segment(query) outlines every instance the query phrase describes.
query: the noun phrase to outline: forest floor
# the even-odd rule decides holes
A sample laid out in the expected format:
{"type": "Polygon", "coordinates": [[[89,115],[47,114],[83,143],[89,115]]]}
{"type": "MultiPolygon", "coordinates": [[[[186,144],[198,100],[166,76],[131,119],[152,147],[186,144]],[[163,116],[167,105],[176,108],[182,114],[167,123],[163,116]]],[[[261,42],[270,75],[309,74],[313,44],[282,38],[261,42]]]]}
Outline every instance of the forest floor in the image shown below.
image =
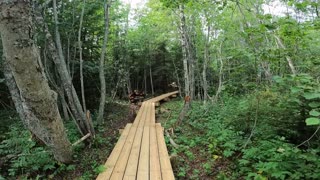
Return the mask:
{"type": "MultiPolygon", "coordinates": [[[[292,113],[287,115],[288,109],[283,109],[274,106],[273,102],[268,97],[259,99],[259,101],[255,99],[256,95],[249,95],[236,98],[232,97],[226,97],[222,103],[216,104],[205,104],[200,101],[193,101],[190,109],[181,123],[176,125],[179,114],[183,107],[183,100],[175,99],[169,102],[163,103],[156,111],[158,122],[161,122],[166,132],[166,141],[175,176],[177,180],[194,179],[209,180],[216,179],[320,179],[320,163],[319,159],[320,151],[317,144],[310,142],[309,149],[303,148],[298,148],[296,144],[290,140],[292,136],[288,133],[284,134],[283,131],[290,128],[286,124],[281,122],[288,117],[292,117],[292,113]],[[258,121],[257,126],[253,126],[255,121],[258,121]],[[177,144],[173,146],[172,140],[177,144]]],[[[303,136],[299,141],[303,141],[303,136]]]]}
{"type": "MultiPolygon", "coordinates": [[[[179,114],[183,107],[183,101],[180,99],[175,99],[171,101],[163,104],[157,109],[157,121],[161,123],[164,127],[167,133],[178,145],[182,150],[176,151],[175,147],[171,145],[169,141],[168,136],[166,136],[166,140],[171,161],[175,175],[176,179],[215,179],[214,173],[212,173],[212,168],[208,158],[210,155],[206,150],[205,152],[206,147],[196,146],[191,147],[189,146],[184,146],[185,142],[177,143],[177,142],[181,140],[189,141],[189,140],[193,141],[193,138],[201,136],[201,132],[197,131],[191,127],[186,123],[181,123],[177,128],[175,124],[178,118],[179,114]]],[[[223,162],[216,163],[215,167],[217,171],[225,166],[223,162]]]]}
{"type": "MultiPolygon", "coordinates": [[[[100,125],[95,124],[96,136],[92,143],[86,145],[83,143],[78,144],[74,149],[74,162],[68,165],[58,164],[54,161],[52,156],[46,150],[44,151],[44,146],[31,140],[29,131],[20,129],[24,129],[18,117],[14,112],[5,111],[0,113],[3,124],[0,129],[0,141],[0,179],[54,179],[60,180],[63,179],[69,180],[70,179],[95,179],[98,174],[104,170],[103,164],[104,164],[112,150],[119,136],[119,129],[124,128],[127,123],[133,122],[135,117],[134,110],[138,110],[139,106],[133,106],[126,102],[120,101],[122,102],[106,103],[107,108],[105,114],[106,116],[104,125],[98,126],[100,125]],[[10,156],[14,158],[6,159],[10,156]],[[47,153],[41,154],[40,155],[43,151],[47,153]]],[[[65,125],[69,139],[72,143],[81,138],[73,122],[71,121],[66,121],[65,125]]],[[[93,120],[95,116],[93,113],[93,120]]]]}
{"type": "Polygon", "coordinates": [[[87,147],[82,151],[77,154],[77,157],[82,157],[76,160],[75,164],[79,164],[73,171],[69,171],[60,175],[54,178],[57,179],[94,179],[98,174],[104,170],[103,165],[106,161],[117,141],[120,135],[119,130],[124,128],[127,123],[132,123],[135,117],[134,111],[140,107],[130,105],[126,102],[115,102],[106,104],[107,109],[105,113],[106,115],[104,127],[98,128],[96,138],[91,146],[87,147]]]}
{"type": "MultiPolygon", "coordinates": [[[[201,101],[193,101],[190,109],[181,123],[176,125],[179,114],[183,107],[183,100],[176,98],[162,104],[156,110],[157,122],[161,123],[166,132],[165,137],[175,176],[177,180],[194,179],[298,179],[320,179],[320,151],[317,141],[309,141],[309,148],[300,148],[291,140],[300,137],[298,142],[302,142],[306,137],[296,136],[299,132],[294,130],[287,121],[293,119],[291,109],[275,105],[281,96],[270,99],[270,92],[259,92],[259,93],[238,97],[225,97],[220,103],[212,104],[205,104],[201,101]],[[177,145],[170,142],[169,136],[177,145]]],[[[103,166],[119,137],[119,129],[123,128],[127,123],[133,122],[135,115],[133,111],[138,111],[138,106],[133,106],[126,102],[116,102],[107,105],[105,125],[101,126],[95,124],[96,130],[96,137],[90,145],[80,144],[74,148],[74,162],[68,165],[58,164],[46,148],[32,140],[30,132],[23,127],[21,122],[14,113],[0,112],[0,121],[4,123],[0,129],[0,180],[5,179],[95,179],[99,173],[105,170],[103,166]]],[[[75,142],[81,137],[72,121],[67,121],[65,125],[70,141],[75,142]]],[[[311,127],[310,132],[315,131],[316,127],[311,127]]],[[[279,101],[283,103],[288,101],[279,101]]]]}

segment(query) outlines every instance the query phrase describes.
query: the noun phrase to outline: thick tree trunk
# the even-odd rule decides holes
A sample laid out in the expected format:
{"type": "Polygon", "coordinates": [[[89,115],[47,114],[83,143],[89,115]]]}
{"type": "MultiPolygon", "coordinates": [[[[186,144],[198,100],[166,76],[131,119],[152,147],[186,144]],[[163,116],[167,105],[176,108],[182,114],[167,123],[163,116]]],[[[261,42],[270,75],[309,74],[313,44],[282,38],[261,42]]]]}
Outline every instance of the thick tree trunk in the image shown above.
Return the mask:
{"type": "Polygon", "coordinates": [[[105,21],[105,31],[103,45],[100,60],[99,74],[101,87],[100,103],[99,108],[98,117],[98,121],[99,123],[103,123],[104,121],[104,111],[106,95],[106,86],[104,68],[104,64],[106,51],[107,41],[108,43],[109,25],[109,2],[106,0],[104,2],[105,21]]]}
{"type": "Polygon", "coordinates": [[[56,160],[65,163],[72,161],[72,156],[71,145],[67,138],[64,128],[63,123],[58,110],[57,101],[57,94],[50,89],[49,85],[44,73],[40,58],[40,54],[33,40],[33,25],[31,19],[30,0],[13,0],[9,1],[0,1],[0,29],[4,51],[4,72],[10,92],[18,112],[25,125],[42,141],[51,148],[56,160]]]}
{"type": "Polygon", "coordinates": [[[81,33],[82,29],[83,19],[85,8],[86,0],[83,0],[82,9],[80,18],[80,22],[78,34],[78,40],[79,54],[80,60],[79,58],[80,64],[80,76],[81,90],[82,104],[84,112],[86,112],[87,111],[86,106],[85,96],[84,89],[83,72],[83,66],[82,49],[81,33]]]}

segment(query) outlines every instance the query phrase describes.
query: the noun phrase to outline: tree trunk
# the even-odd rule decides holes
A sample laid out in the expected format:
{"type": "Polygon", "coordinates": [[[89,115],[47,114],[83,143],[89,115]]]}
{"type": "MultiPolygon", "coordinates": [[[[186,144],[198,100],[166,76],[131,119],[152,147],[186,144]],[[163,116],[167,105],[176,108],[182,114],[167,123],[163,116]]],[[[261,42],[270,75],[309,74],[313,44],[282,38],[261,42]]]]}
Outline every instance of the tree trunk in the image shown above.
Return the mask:
{"type": "Polygon", "coordinates": [[[185,27],[185,20],[184,9],[183,5],[180,5],[180,26],[181,36],[182,52],[183,58],[184,76],[184,86],[185,96],[190,96],[190,87],[189,70],[187,52],[187,47],[185,27]]]}
{"type": "MultiPolygon", "coordinates": [[[[294,65],[292,61],[290,56],[286,55],[286,59],[287,61],[292,74],[295,75],[297,74],[295,73],[297,73],[294,65]]],[[[274,36],[276,39],[278,46],[279,46],[283,49],[285,50],[286,48],[279,37],[275,35],[274,36]]]]}
{"type": "Polygon", "coordinates": [[[209,59],[209,48],[210,32],[210,26],[208,25],[206,41],[205,42],[204,58],[202,74],[203,92],[203,93],[204,102],[205,104],[208,99],[208,85],[206,75],[207,77],[207,66],[209,59]]]}
{"type": "Polygon", "coordinates": [[[30,5],[30,0],[12,0],[8,1],[0,2],[0,29],[4,52],[4,72],[11,95],[21,119],[27,127],[33,133],[51,149],[56,160],[65,163],[71,162],[72,158],[72,154],[71,145],[67,138],[61,117],[58,110],[57,101],[57,94],[51,90],[46,79],[40,58],[40,53],[32,39],[33,35],[33,27],[30,5]]]}
{"type": "Polygon", "coordinates": [[[220,46],[218,50],[219,55],[218,59],[220,63],[219,74],[219,82],[218,86],[217,91],[213,100],[216,102],[218,101],[219,95],[221,93],[222,89],[222,82],[223,84],[222,80],[223,82],[222,76],[223,78],[223,67],[222,52],[222,48],[223,40],[220,44],[220,46]]]}
{"type": "Polygon", "coordinates": [[[144,66],[144,93],[147,94],[147,77],[146,66],[144,66]]]}
{"type": "Polygon", "coordinates": [[[61,89],[61,93],[59,93],[60,95],[61,104],[63,112],[63,115],[65,116],[63,116],[65,120],[70,120],[70,117],[68,111],[68,106],[66,102],[65,95],[65,94],[63,90],[64,89],[61,89]]]}
{"type": "Polygon", "coordinates": [[[181,88],[180,80],[177,68],[175,64],[174,59],[172,59],[172,62],[175,70],[175,74],[177,82],[179,94],[180,97],[182,97],[181,88]]]}
{"type": "Polygon", "coordinates": [[[85,10],[86,0],[83,0],[82,9],[80,18],[80,22],[78,34],[78,42],[79,50],[79,54],[80,60],[79,58],[80,64],[80,76],[81,90],[82,104],[84,112],[86,112],[87,111],[86,106],[85,96],[84,92],[84,88],[83,73],[83,65],[82,50],[82,46],[81,35],[83,20],[84,12],[85,10]]]}
{"type": "Polygon", "coordinates": [[[152,72],[151,63],[150,61],[149,70],[150,82],[151,88],[152,98],[154,95],[154,88],[153,81],[152,72]]]}
{"type": "MultiPolygon", "coordinates": [[[[51,54],[58,71],[62,83],[67,96],[71,111],[76,119],[79,126],[81,128],[82,134],[86,134],[90,132],[90,129],[94,129],[87,123],[85,112],[84,114],[80,101],[73,85],[71,77],[68,71],[67,67],[63,53],[61,43],[59,29],[58,24],[59,24],[58,20],[57,11],[56,0],[53,0],[53,11],[55,22],[55,32],[56,46],[55,46],[51,35],[46,24],[45,25],[46,37],[48,41],[48,48],[51,54]]],[[[90,136],[94,138],[94,135],[90,136]]]]}
{"type": "Polygon", "coordinates": [[[106,86],[104,68],[104,64],[106,51],[107,41],[108,43],[109,25],[109,2],[106,0],[104,2],[105,24],[105,31],[103,45],[100,60],[99,74],[101,86],[101,92],[99,109],[98,116],[98,121],[99,123],[103,123],[104,121],[104,111],[106,95],[106,86]]]}

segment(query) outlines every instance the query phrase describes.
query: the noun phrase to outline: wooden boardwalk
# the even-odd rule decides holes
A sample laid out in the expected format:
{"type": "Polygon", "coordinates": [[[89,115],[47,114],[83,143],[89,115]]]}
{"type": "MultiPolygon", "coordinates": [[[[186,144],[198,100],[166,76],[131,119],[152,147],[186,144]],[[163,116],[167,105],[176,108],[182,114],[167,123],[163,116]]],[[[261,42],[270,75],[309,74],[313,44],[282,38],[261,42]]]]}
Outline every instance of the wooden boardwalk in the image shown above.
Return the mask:
{"type": "Polygon", "coordinates": [[[155,105],[160,101],[166,98],[176,95],[178,91],[173,92],[162,95],[143,102],[141,107],[133,123],[127,124],[118,141],[105,164],[106,170],[97,177],[97,180],[120,180],[124,179],[133,180],[174,180],[174,176],[164,138],[163,129],[160,123],[156,123],[155,114],[155,105]]]}

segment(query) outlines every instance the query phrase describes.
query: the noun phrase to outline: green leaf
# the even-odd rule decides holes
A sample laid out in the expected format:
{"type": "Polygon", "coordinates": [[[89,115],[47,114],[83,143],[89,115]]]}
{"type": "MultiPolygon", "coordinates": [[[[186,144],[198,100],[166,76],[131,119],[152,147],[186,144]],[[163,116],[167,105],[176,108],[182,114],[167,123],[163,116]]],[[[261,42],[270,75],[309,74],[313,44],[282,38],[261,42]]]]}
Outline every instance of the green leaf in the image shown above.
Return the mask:
{"type": "Polygon", "coordinates": [[[93,170],[97,173],[101,173],[105,171],[106,169],[107,168],[103,165],[100,165],[93,170]]]}
{"type": "Polygon", "coordinates": [[[313,125],[319,125],[320,123],[320,119],[318,118],[310,117],[312,118],[307,118],[306,121],[306,123],[308,126],[313,125]]]}
{"type": "Polygon", "coordinates": [[[303,96],[308,100],[319,98],[320,98],[320,93],[304,93],[304,95],[303,96]]]}
{"type": "Polygon", "coordinates": [[[300,92],[302,89],[298,87],[291,87],[291,92],[294,93],[300,92]]]}
{"type": "Polygon", "coordinates": [[[279,76],[273,76],[273,80],[277,83],[282,83],[283,81],[283,79],[279,76]]]}
{"type": "Polygon", "coordinates": [[[317,111],[313,109],[313,110],[308,113],[312,116],[320,116],[320,112],[317,111]]]}
{"type": "Polygon", "coordinates": [[[315,108],[320,107],[320,102],[312,102],[308,104],[310,107],[315,108]]]}

